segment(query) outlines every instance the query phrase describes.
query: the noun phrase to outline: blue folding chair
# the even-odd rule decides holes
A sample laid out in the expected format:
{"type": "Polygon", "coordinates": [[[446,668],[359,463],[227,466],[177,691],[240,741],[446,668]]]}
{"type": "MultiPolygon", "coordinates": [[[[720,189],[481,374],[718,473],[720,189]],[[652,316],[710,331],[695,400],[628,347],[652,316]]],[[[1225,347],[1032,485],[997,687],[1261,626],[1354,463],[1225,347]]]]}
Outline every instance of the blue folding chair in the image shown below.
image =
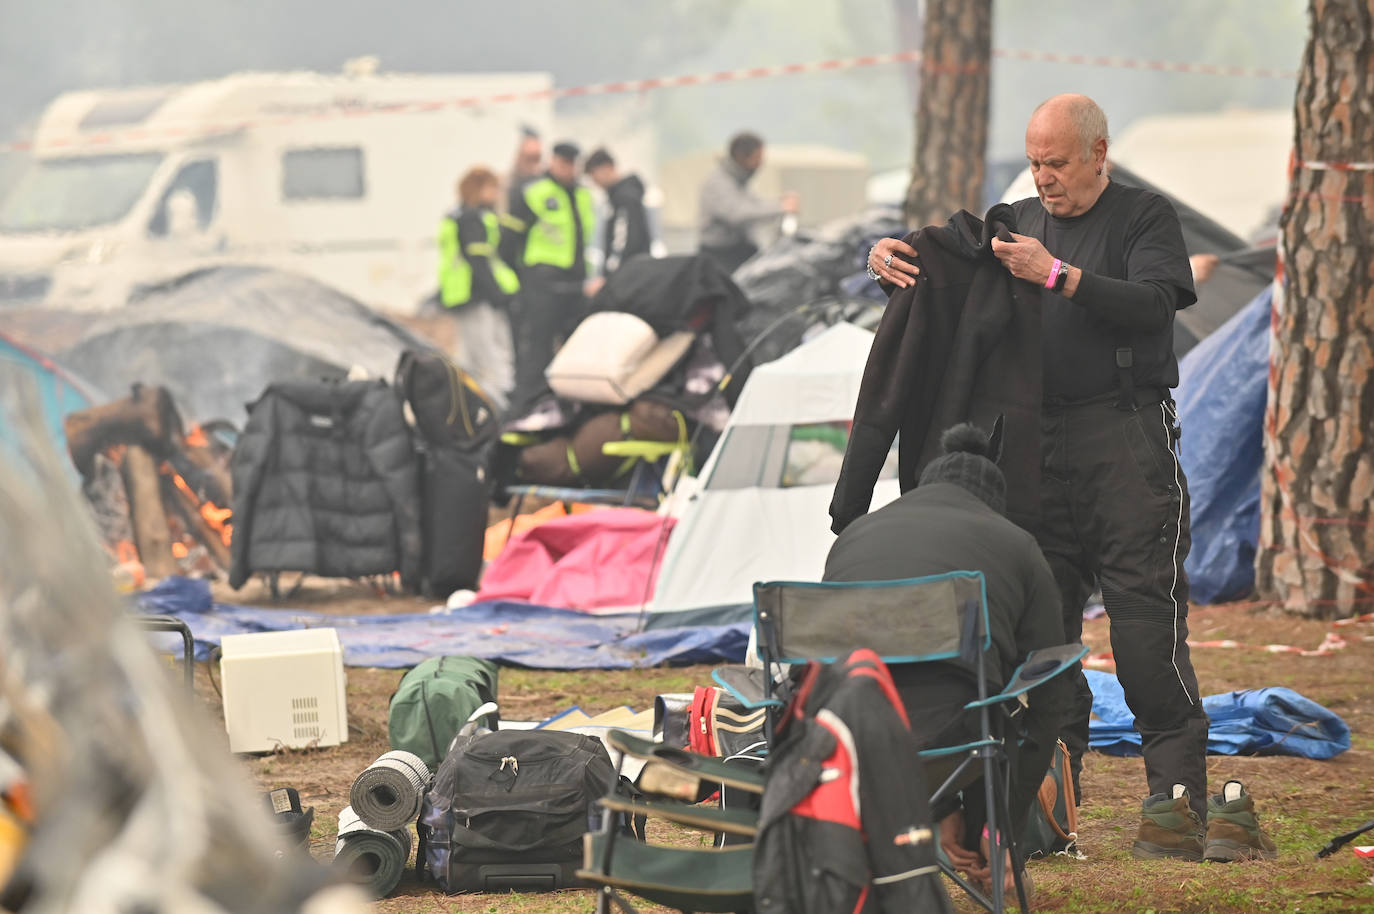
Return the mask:
{"type": "Polygon", "coordinates": [[[992,647],[984,575],[976,571],[959,571],[934,576],[893,581],[852,583],[771,582],[754,585],[755,617],[760,654],[764,662],[766,698],[772,698],[777,666],[818,660],[831,663],[858,648],[872,648],[888,665],[957,661],[976,675],[978,698],[964,706],[964,713],[977,716],[979,739],[956,746],[930,748],[918,754],[928,771],[948,772],[930,799],[933,806],[974,782],[980,770],[986,794],[992,885],[989,898],[957,873],[941,853],[941,869],[977,903],[994,914],[1004,911],[1003,849],[1010,851],[1018,901],[1023,912],[1028,906],[1021,874],[1022,862],[1008,814],[1009,768],[1005,746],[1007,723],[1020,710],[1028,692],[1072,668],[1088,651],[1083,645],[1073,644],[1033,651],[999,692],[989,695],[986,656],[992,647]]]}

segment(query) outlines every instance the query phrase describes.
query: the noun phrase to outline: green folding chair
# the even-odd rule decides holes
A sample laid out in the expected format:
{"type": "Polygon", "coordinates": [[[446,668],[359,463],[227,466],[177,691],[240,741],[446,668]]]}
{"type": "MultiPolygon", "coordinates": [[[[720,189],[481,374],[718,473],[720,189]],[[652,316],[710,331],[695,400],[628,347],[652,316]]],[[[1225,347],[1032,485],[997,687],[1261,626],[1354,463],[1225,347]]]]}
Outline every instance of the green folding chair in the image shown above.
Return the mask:
{"type": "Polygon", "coordinates": [[[584,836],[584,864],[577,874],[581,880],[598,888],[596,914],[609,914],[613,907],[624,914],[639,914],[625,893],[685,912],[747,912],[752,910],[753,843],[716,848],[673,847],[641,843],[616,825],[626,816],[659,819],[705,833],[736,835],[752,839],[757,833],[757,813],[750,810],[697,805],[696,800],[722,785],[762,795],[763,775],[758,771],[718,759],[664,746],[619,730],[608,733],[607,742],[622,756],[646,760],[637,784],[646,798],[633,800],[614,792],[601,801],[606,812],[601,830],[584,836]]]}
{"type": "Polygon", "coordinates": [[[992,889],[989,897],[969,883],[941,856],[941,868],[973,901],[994,914],[1004,911],[1003,849],[1009,850],[1020,909],[1027,910],[1020,857],[1007,808],[1009,773],[1005,745],[1008,723],[1029,691],[1072,668],[1088,651],[1081,644],[1065,645],[1032,652],[1000,691],[990,696],[985,658],[992,645],[988,619],[985,578],[980,571],[963,571],[898,581],[847,583],[783,582],[760,583],[754,586],[755,618],[760,653],[764,662],[766,698],[772,698],[777,666],[819,660],[831,663],[858,648],[871,648],[889,665],[957,660],[976,674],[978,697],[963,709],[977,718],[979,739],[961,745],[928,749],[919,754],[932,782],[942,784],[931,796],[932,805],[973,784],[981,774],[985,789],[990,840],[992,889]]]}

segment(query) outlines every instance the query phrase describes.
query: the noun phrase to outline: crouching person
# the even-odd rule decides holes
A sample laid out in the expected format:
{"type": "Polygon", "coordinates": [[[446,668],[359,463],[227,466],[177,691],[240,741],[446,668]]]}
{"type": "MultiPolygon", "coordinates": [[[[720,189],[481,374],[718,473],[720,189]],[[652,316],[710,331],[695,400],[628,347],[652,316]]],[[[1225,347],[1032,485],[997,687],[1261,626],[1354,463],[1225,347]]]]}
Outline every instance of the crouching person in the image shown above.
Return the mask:
{"type": "MultiPolygon", "coordinates": [[[[917,486],[893,502],[852,522],[839,536],[827,556],[825,581],[852,582],[907,579],[960,571],[981,571],[985,577],[992,648],[987,669],[990,689],[1002,687],[1031,650],[1062,645],[1064,636],[1058,588],[1034,537],[1004,518],[1006,482],[995,461],[1001,446],[972,425],[961,425],[948,430],[942,438],[943,455],[926,466],[917,486]]],[[[957,745],[980,738],[976,716],[962,712],[965,704],[978,698],[975,674],[956,661],[892,666],[891,671],[921,749],[957,745]]],[[[1009,808],[1016,834],[1021,835],[1037,791],[1049,767],[1059,728],[1070,710],[1068,678],[1058,677],[1031,692],[1029,706],[1022,716],[1022,739],[1008,741],[1011,782],[1009,808]]],[[[962,789],[962,808],[956,799],[932,810],[940,824],[942,848],[957,869],[985,882],[989,879],[982,780],[962,789]]]]}

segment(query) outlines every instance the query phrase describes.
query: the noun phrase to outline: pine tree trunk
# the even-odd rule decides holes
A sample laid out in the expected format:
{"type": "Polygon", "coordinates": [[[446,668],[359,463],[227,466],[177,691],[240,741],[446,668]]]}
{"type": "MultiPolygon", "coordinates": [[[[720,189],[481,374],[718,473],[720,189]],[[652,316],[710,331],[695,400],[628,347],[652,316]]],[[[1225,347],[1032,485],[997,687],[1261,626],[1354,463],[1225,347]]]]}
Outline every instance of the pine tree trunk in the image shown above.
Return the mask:
{"type": "Polygon", "coordinates": [[[906,203],[907,222],[913,227],[942,222],[962,208],[981,214],[988,126],[991,44],[991,0],[930,0],[926,3],[921,81],[916,115],[913,177],[906,203]]]}
{"type": "Polygon", "coordinates": [[[1290,197],[1281,222],[1282,290],[1274,310],[1257,580],[1258,594],[1302,615],[1339,618],[1374,610],[1374,335],[1374,172],[1368,162],[1374,158],[1374,0],[1311,0],[1309,15],[1311,31],[1299,79],[1295,105],[1296,145],[1290,197]],[[1356,167],[1322,168],[1320,163],[1339,163],[1356,167]]]}

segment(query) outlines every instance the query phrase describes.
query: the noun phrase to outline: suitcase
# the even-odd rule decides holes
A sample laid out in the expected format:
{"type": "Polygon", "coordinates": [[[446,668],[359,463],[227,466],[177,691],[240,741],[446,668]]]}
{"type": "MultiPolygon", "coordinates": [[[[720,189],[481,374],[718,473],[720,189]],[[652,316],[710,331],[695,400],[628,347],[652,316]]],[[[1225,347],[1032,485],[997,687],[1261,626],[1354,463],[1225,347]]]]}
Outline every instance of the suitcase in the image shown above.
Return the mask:
{"type": "Polygon", "coordinates": [[[491,490],[486,480],[486,472],[476,455],[449,448],[428,447],[422,450],[421,519],[424,546],[421,573],[421,589],[425,595],[434,598],[446,598],[457,590],[476,590],[481,572],[491,490]]]}

